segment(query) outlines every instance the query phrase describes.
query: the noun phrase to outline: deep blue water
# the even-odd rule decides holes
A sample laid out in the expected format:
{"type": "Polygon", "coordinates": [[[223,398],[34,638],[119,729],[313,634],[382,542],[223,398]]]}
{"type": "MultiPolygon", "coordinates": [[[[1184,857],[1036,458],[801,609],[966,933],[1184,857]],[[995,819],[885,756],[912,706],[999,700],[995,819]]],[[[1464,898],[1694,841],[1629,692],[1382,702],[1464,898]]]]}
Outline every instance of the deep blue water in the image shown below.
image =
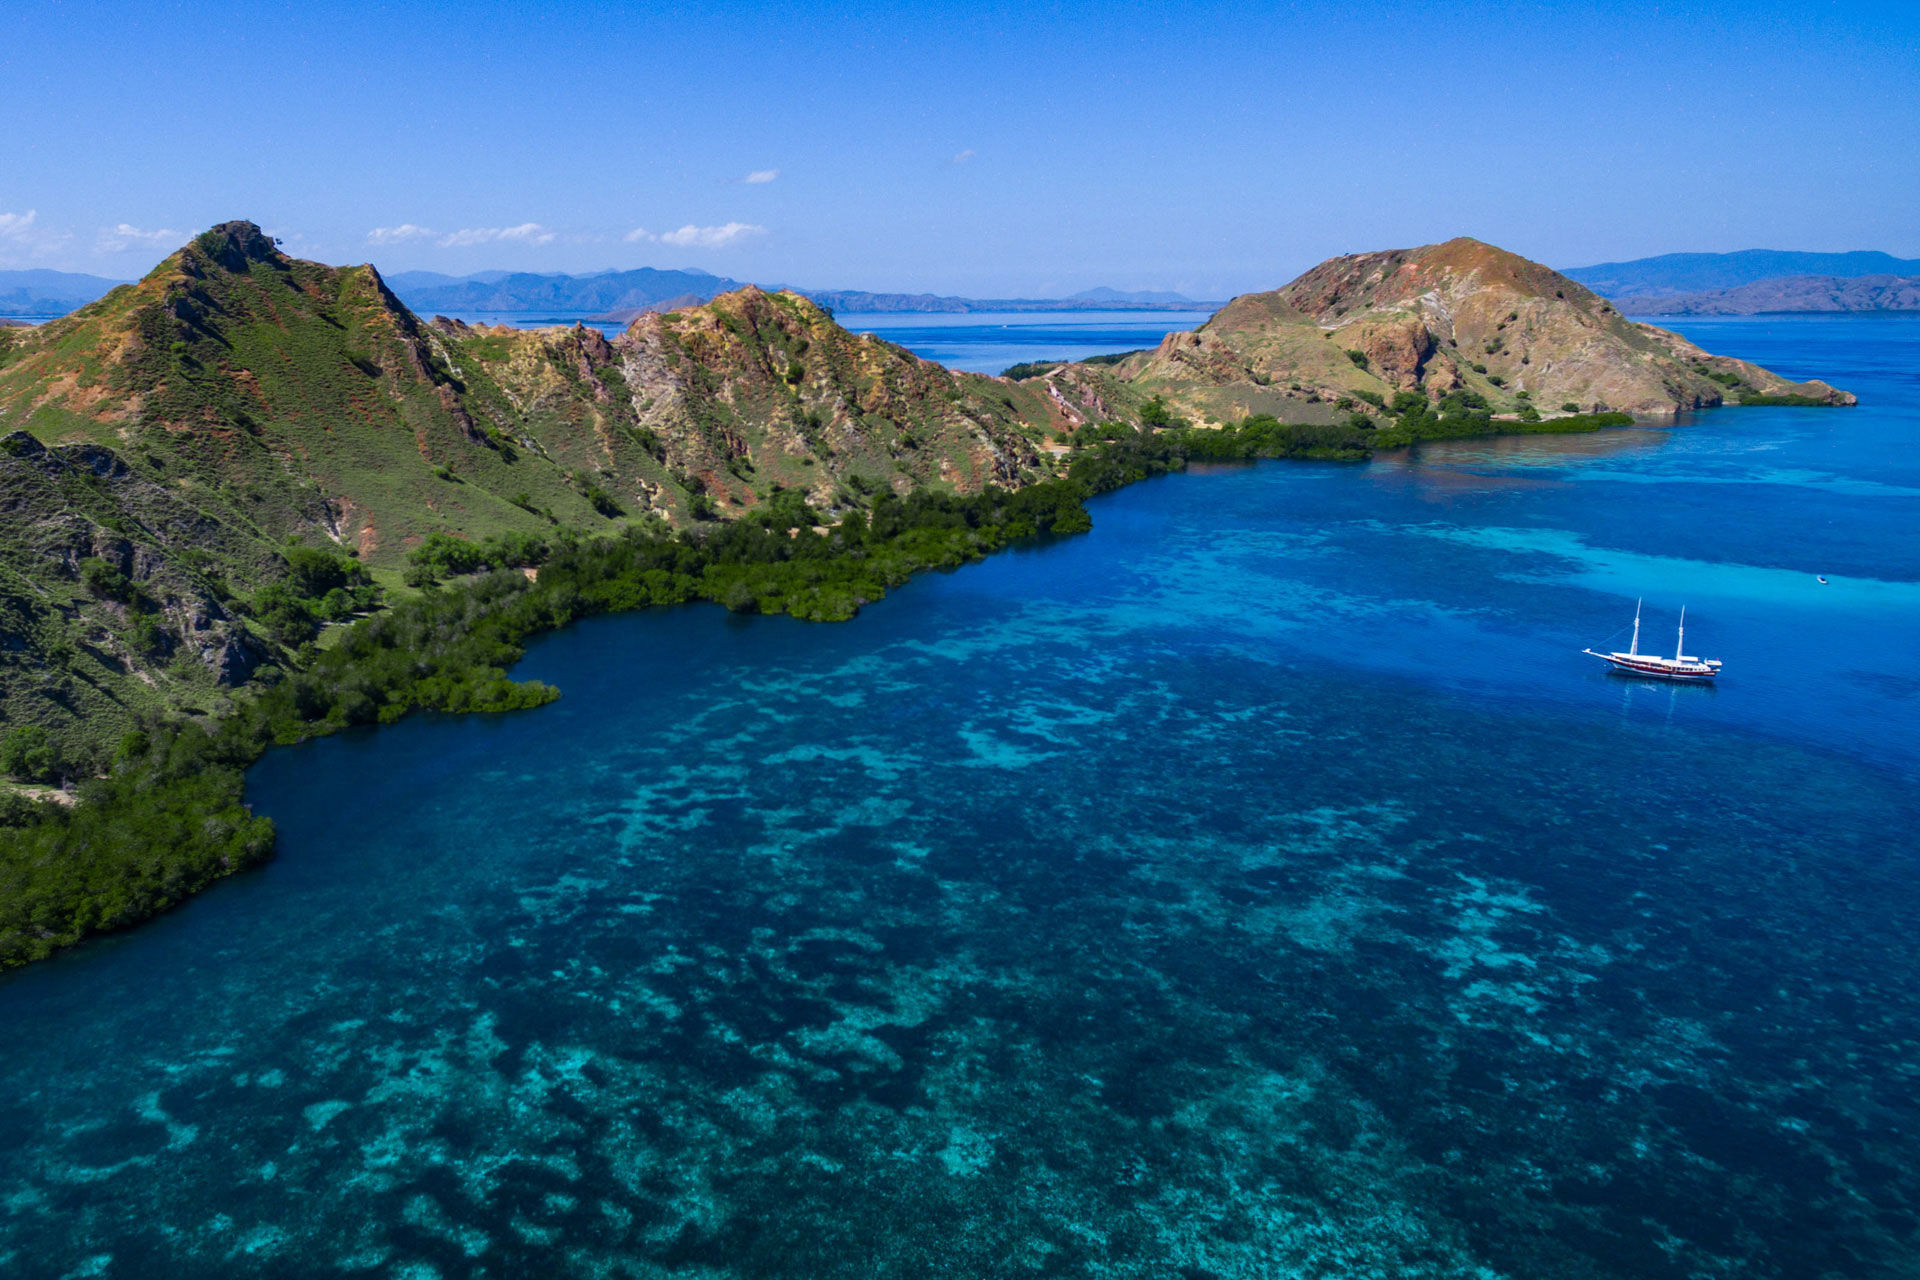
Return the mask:
{"type": "Polygon", "coordinates": [[[253,772],[252,800],[281,824],[281,857],[150,925],[0,981],[0,1275],[180,1275],[1890,1277],[1920,1274],[1920,794],[1920,321],[1771,319],[1686,324],[1704,345],[1857,390],[1859,410],[1722,410],[1676,428],[1448,445],[1363,465],[1263,464],[1157,479],[1097,501],[1094,533],[916,581],[843,626],[730,617],[709,606],[598,620],[537,642],[520,670],[566,691],[554,706],[510,717],[430,717],[273,753],[253,772]],[[1609,677],[1579,651],[1624,627],[1641,595],[1656,643],[1686,603],[1689,650],[1727,662],[1721,688],[1662,687],[1609,677]]]}

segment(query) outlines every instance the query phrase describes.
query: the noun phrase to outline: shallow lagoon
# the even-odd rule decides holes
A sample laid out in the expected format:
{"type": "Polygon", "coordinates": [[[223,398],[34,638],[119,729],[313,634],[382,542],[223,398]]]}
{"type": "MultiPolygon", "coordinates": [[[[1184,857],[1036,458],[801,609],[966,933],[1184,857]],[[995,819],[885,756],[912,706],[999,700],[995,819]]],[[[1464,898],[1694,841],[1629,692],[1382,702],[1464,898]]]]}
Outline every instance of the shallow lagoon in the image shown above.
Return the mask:
{"type": "Polygon", "coordinates": [[[1159,479],[1099,501],[1094,533],[915,582],[845,626],[731,618],[710,607],[600,620],[537,643],[519,673],[559,684],[562,702],[518,717],[426,718],[273,754],[254,772],[253,801],[282,824],[282,857],[150,926],[0,981],[0,1270],[9,1274],[1510,1276],[1895,1275],[1920,1268],[1920,1002],[1913,776],[1920,760],[1920,323],[1724,322],[1699,341],[1860,390],[1859,411],[1724,411],[1682,428],[1452,445],[1364,466],[1262,465],[1159,479]],[[1623,626],[1644,593],[1654,643],[1686,602],[1690,650],[1728,661],[1722,688],[1671,688],[1612,679],[1576,651],[1623,626]]]}

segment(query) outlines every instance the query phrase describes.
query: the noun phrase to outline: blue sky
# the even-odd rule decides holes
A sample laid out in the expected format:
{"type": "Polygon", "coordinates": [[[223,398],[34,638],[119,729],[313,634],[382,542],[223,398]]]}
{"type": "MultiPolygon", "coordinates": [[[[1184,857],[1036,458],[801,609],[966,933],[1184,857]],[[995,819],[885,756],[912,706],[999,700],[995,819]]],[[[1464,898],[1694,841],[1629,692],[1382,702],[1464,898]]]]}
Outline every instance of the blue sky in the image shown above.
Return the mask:
{"type": "Polygon", "coordinates": [[[1920,6],[1833,3],[1502,5],[1454,4],[932,5],[82,4],[13,0],[0,15],[0,264],[135,275],[195,231],[224,218],[253,218],[303,256],[399,269],[580,271],[653,264],[810,286],[1049,296],[1102,284],[1215,297],[1276,285],[1329,254],[1475,235],[1560,267],[1660,253],[1764,248],[1920,250],[1920,6]]]}

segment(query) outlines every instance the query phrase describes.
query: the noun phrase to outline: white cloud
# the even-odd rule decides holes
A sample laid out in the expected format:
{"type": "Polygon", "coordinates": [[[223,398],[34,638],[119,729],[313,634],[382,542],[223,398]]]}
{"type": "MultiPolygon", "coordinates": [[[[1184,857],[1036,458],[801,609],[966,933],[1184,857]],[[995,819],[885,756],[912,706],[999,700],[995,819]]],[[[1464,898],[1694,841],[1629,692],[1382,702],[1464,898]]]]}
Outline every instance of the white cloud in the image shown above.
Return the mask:
{"type": "Polygon", "coordinates": [[[538,245],[545,245],[556,239],[556,234],[537,223],[527,222],[513,227],[497,228],[465,228],[449,234],[440,241],[441,247],[463,247],[507,241],[538,245]]]}
{"type": "Polygon", "coordinates": [[[730,222],[723,225],[705,227],[689,224],[675,230],[655,234],[641,227],[627,233],[621,238],[628,243],[659,243],[677,247],[721,248],[748,238],[766,234],[766,227],[738,222],[730,222]]]}
{"type": "Polygon", "coordinates": [[[186,240],[186,234],[170,229],[142,229],[123,222],[110,229],[101,231],[96,243],[97,251],[105,253],[117,253],[136,247],[151,249],[178,245],[186,240]]]}
{"type": "Polygon", "coordinates": [[[770,183],[776,180],[781,172],[778,168],[753,171],[746,175],[743,181],[747,184],[756,185],[770,183]]]}
{"type": "Polygon", "coordinates": [[[950,163],[955,165],[964,164],[968,162],[975,157],[976,153],[974,149],[968,148],[959,152],[952,157],[950,163]]]}
{"type": "Polygon", "coordinates": [[[720,248],[735,244],[742,240],[766,234],[766,227],[738,222],[730,222],[724,225],[703,227],[689,224],[678,229],[660,234],[657,238],[660,243],[678,247],[720,248]]]}
{"type": "Polygon", "coordinates": [[[391,227],[375,227],[367,233],[367,240],[376,244],[389,244],[430,237],[437,233],[428,228],[409,223],[391,227]]]}
{"type": "Polygon", "coordinates": [[[0,264],[8,265],[31,260],[42,260],[59,252],[74,238],[70,233],[53,231],[38,224],[37,211],[29,210],[24,213],[0,212],[0,252],[0,264]]]}

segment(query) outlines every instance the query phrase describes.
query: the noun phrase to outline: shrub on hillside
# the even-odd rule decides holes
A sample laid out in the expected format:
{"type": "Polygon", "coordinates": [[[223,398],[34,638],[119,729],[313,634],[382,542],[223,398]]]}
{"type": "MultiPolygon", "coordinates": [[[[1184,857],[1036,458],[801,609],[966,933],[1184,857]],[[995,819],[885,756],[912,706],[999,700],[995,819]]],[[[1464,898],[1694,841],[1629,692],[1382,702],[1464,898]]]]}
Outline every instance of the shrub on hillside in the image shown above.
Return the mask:
{"type": "Polygon", "coordinates": [[[19,725],[10,730],[0,742],[0,772],[23,782],[46,783],[56,780],[61,769],[58,750],[45,729],[36,725],[19,725]]]}
{"type": "Polygon", "coordinates": [[[98,597],[124,602],[132,598],[135,593],[133,583],[121,570],[102,559],[95,557],[87,557],[80,562],[79,568],[81,581],[91,593],[98,597]]]}

